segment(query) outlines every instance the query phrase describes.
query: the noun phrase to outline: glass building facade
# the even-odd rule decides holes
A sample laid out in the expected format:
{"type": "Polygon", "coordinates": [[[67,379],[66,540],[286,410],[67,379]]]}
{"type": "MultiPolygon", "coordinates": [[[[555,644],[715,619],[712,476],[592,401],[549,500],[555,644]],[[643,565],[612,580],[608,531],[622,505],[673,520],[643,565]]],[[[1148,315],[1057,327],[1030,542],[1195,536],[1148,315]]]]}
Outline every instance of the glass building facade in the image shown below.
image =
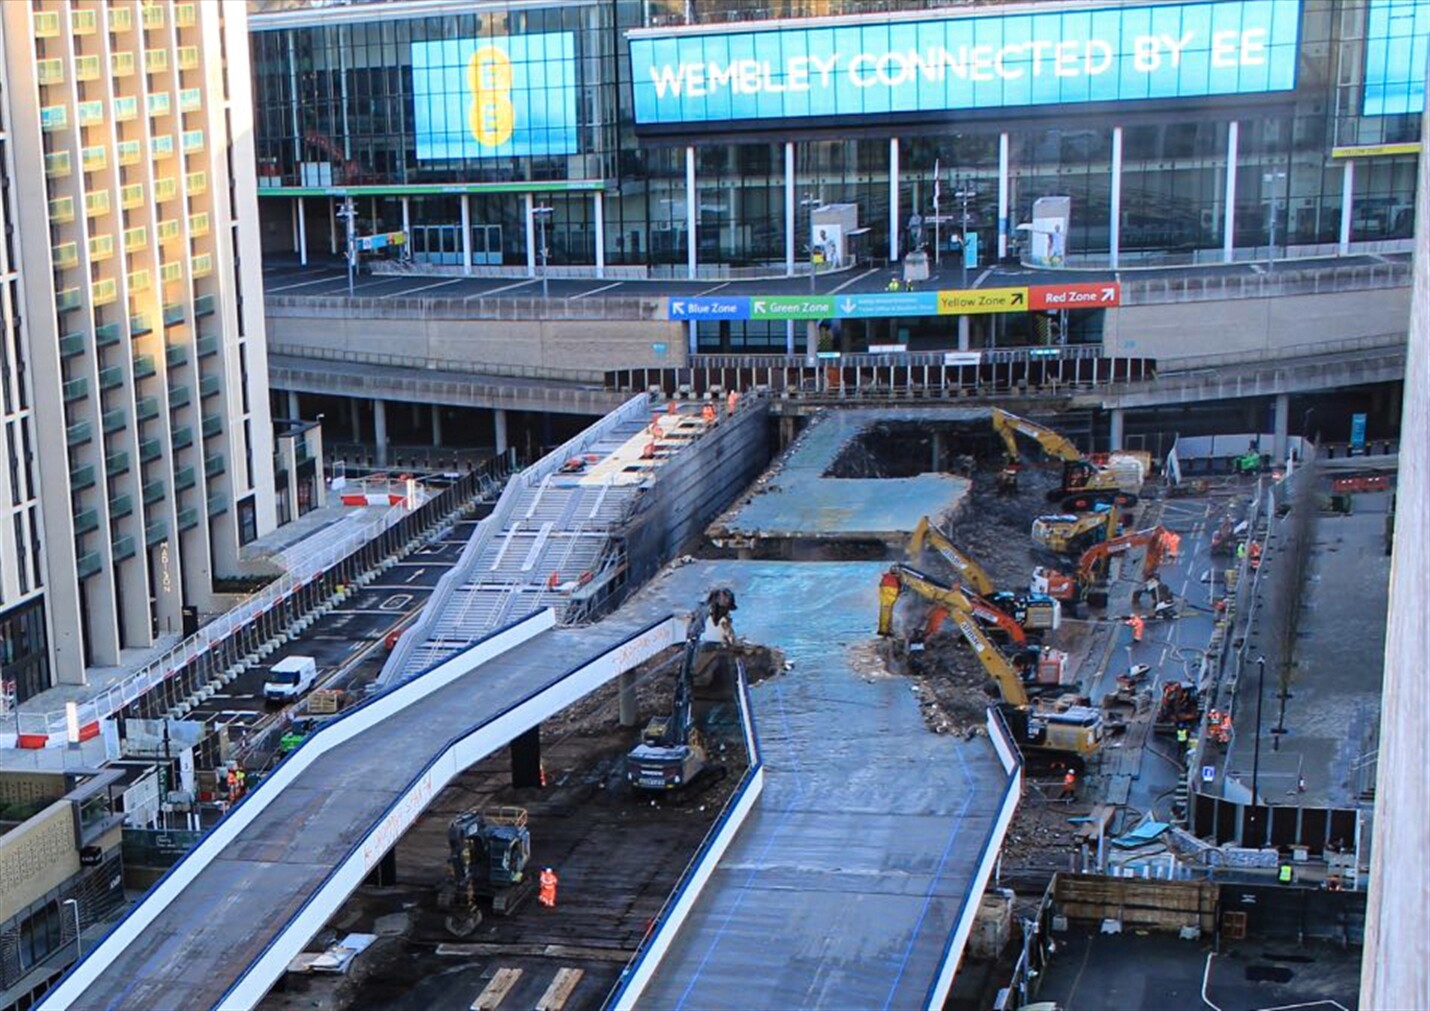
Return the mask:
{"type": "Polygon", "coordinates": [[[520,0],[475,0],[443,6],[397,1],[321,9],[278,10],[251,18],[259,170],[267,248],[337,249],[334,196],[356,193],[360,231],[408,228],[413,258],[452,266],[530,268],[542,228],[551,265],[638,269],[652,276],[757,276],[807,262],[812,208],[845,203],[858,215],[843,253],[879,265],[932,235],[909,231],[911,215],[940,216],[942,241],[965,227],[978,235],[982,261],[1018,253],[1042,196],[1070,198],[1064,254],[1069,264],[1216,262],[1267,255],[1296,256],[1379,249],[1411,235],[1429,4],[1424,0],[1187,0],[1178,4],[1108,3],[1102,6],[923,0],[598,0],[545,7],[520,0]]]}

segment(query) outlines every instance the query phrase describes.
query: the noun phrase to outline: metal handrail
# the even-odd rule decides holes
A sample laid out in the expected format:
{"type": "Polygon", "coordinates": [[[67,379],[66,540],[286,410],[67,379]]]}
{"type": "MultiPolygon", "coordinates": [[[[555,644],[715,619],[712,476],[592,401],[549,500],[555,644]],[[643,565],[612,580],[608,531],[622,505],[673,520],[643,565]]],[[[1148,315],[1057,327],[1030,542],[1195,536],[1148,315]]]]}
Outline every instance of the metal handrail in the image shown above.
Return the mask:
{"type": "Polygon", "coordinates": [[[1312,342],[1239,352],[1159,359],[1159,374],[1177,373],[1271,360],[1283,361],[1298,358],[1309,358],[1367,350],[1377,350],[1404,346],[1407,340],[1407,332],[1401,331],[1332,341],[1312,342]]]}

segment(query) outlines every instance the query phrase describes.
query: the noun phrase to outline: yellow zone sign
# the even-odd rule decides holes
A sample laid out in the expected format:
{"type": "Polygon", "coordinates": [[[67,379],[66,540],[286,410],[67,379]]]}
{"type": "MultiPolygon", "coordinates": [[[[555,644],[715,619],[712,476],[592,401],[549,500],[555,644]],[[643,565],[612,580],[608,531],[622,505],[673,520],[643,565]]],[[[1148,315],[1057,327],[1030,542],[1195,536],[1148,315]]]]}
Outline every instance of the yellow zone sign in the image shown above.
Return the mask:
{"type": "Polygon", "coordinates": [[[939,314],[964,314],[1014,312],[1024,312],[1028,310],[1028,287],[1006,287],[997,288],[958,290],[941,290],[937,292],[939,314]]]}

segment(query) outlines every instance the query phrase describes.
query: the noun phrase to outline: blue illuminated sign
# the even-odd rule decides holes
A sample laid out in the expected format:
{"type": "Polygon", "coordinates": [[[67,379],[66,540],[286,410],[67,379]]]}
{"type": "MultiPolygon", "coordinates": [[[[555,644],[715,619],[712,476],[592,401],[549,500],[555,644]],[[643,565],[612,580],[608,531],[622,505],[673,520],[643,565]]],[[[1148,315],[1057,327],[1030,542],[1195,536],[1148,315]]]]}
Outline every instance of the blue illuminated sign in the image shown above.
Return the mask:
{"type": "Polygon", "coordinates": [[[750,318],[750,299],[738,296],[726,298],[706,297],[671,298],[668,302],[668,318],[672,320],[742,320],[750,318]]]}
{"type": "Polygon", "coordinates": [[[1371,0],[1367,19],[1363,115],[1420,114],[1424,110],[1427,58],[1430,53],[1430,0],[1371,0]]]}
{"type": "Polygon", "coordinates": [[[1302,0],[1224,0],[1220,2],[903,21],[868,19],[836,25],[759,31],[691,33],[675,36],[634,35],[630,41],[636,123],[643,125],[987,109],[1072,103],[1234,95],[1288,90],[1294,88],[1302,0]]]}
{"type": "Polygon", "coordinates": [[[842,318],[861,318],[907,316],[929,316],[938,314],[938,296],[936,291],[917,291],[845,295],[837,298],[834,303],[835,315],[842,318]]]}
{"type": "Polygon", "coordinates": [[[418,42],[411,46],[417,160],[449,160],[501,156],[570,154],[578,151],[576,123],[577,74],[574,33],[566,32],[418,42]]]}

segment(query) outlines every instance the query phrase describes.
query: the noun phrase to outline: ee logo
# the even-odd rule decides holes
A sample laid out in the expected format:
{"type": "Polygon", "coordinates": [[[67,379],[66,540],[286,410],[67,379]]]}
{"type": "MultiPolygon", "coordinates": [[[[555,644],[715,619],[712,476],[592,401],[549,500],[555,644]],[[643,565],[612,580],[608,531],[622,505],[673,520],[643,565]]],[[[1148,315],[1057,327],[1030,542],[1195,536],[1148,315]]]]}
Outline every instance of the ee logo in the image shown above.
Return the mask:
{"type": "Polygon", "coordinates": [[[515,116],[511,96],[513,77],[511,60],[507,53],[498,47],[489,45],[478,49],[470,58],[467,69],[468,84],[472,94],[472,100],[468,114],[469,126],[474,137],[480,145],[490,147],[498,146],[508,141],[513,133],[515,116]]]}

